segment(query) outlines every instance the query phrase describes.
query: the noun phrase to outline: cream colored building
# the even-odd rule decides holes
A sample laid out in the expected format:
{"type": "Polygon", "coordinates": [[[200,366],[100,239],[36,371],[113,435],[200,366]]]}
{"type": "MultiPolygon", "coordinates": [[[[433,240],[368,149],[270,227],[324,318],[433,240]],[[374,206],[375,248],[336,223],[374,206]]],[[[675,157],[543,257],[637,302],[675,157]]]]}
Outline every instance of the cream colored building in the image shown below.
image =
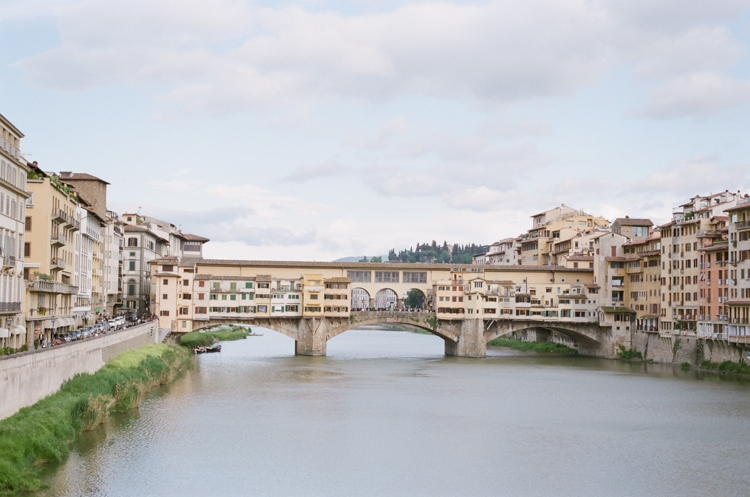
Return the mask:
{"type": "Polygon", "coordinates": [[[29,196],[26,190],[26,180],[28,167],[20,152],[20,142],[24,135],[10,122],[0,114],[0,213],[0,258],[2,262],[0,273],[0,349],[7,347],[17,349],[28,343],[24,315],[25,287],[23,277],[25,218],[25,204],[29,196]]]}
{"type": "Polygon", "coordinates": [[[24,276],[27,281],[26,322],[27,330],[27,344],[36,338],[50,340],[54,333],[69,330],[76,325],[73,312],[75,295],[79,292],[74,280],[76,259],[75,235],[81,230],[80,221],[77,217],[78,202],[74,192],[56,176],[45,173],[34,164],[31,168],[27,182],[27,189],[30,195],[26,208],[26,234],[24,246],[24,276]]]}

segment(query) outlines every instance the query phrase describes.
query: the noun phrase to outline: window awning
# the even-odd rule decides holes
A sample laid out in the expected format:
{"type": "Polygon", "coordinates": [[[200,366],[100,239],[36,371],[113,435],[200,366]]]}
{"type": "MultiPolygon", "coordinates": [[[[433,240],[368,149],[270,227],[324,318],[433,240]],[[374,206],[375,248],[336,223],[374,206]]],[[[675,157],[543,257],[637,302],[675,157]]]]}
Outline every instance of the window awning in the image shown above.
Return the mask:
{"type": "Polygon", "coordinates": [[[0,338],[7,338],[10,336],[9,331],[7,328],[0,328],[0,338]]]}
{"type": "Polygon", "coordinates": [[[13,334],[18,335],[22,335],[26,334],[26,329],[25,327],[20,325],[17,325],[13,327],[12,332],[13,334]]]}

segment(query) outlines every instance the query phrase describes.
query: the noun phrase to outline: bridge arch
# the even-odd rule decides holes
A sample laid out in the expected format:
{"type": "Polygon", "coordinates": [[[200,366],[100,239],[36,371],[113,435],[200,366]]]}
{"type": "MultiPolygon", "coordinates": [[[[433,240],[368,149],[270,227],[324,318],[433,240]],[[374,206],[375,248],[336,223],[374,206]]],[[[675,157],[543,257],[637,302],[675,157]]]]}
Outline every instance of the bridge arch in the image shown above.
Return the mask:
{"type": "Polygon", "coordinates": [[[405,308],[422,309],[427,308],[428,302],[427,296],[425,292],[419,288],[414,287],[407,290],[403,298],[403,305],[405,308]]]}
{"type": "Polygon", "coordinates": [[[356,311],[363,310],[367,308],[371,307],[372,298],[369,292],[365,288],[359,287],[353,287],[351,293],[351,307],[352,311],[356,311]]]}
{"type": "Polygon", "coordinates": [[[587,349],[594,348],[598,348],[601,344],[601,340],[598,334],[598,327],[587,323],[564,325],[540,322],[514,321],[504,323],[497,323],[496,325],[487,327],[485,333],[485,341],[489,342],[494,339],[504,337],[515,333],[532,332],[536,333],[538,338],[540,333],[550,336],[561,335],[569,339],[568,341],[574,346],[587,349]]]}
{"type": "Polygon", "coordinates": [[[385,287],[377,291],[374,298],[374,308],[378,310],[393,310],[397,308],[400,298],[397,292],[391,288],[385,287]]]}

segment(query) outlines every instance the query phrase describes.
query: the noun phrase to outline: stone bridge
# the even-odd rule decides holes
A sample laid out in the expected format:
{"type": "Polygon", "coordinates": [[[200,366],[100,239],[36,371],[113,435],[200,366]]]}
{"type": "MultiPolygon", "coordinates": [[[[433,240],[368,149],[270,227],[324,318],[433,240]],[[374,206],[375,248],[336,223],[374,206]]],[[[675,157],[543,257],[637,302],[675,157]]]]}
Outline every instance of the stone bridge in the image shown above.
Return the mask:
{"type": "Polygon", "coordinates": [[[580,354],[607,357],[615,356],[611,327],[602,327],[595,323],[575,323],[528,319],[500,319],[494,320],[472,319],[438,320],[434,313],[423,312],[368,311],[354,312],[347,318],[261,318],[245,319],[229,318],[222,320],[194,321],[194,329],[231,324],[243,324],[266,328],[279,332],[295,340],[295,355],[325,355],[327,341],[346,331],[368,325],[387,324],[411,325],[428,331],[442,338],[445,343],[445,355],[450,356],[481,358],[486,356],[487,343],[493,339],[519,332],[527,332],[539,340],[557,339],[577,347],[580,354]]]}

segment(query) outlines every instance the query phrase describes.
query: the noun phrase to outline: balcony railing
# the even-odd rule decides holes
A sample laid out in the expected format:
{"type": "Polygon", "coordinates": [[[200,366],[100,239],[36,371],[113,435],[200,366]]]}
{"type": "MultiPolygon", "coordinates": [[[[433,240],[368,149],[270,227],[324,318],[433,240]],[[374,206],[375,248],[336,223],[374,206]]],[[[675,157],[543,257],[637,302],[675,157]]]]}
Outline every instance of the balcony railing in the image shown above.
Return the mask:
{"type": "Polygon", "coordinates": [[[62,283],[37,279],[32,281],[27,281],[27,287],[29,291],[64,294],[76,294],[78,291],[78,287],[69,285],[62,283]]]}
{"type": "Polygon", "coordinates": [[[16,263],[16,257],[11,255],[7,255],[2,258],[4,267],[15,267],[16,263]]]}
{"type": "Polygon", "coordinates": [[[66,266],[64,259],[60,258],[57,258],[53,257],[50,262],[50,263],[53,268],[64,269],[66,266]]]}
{"type": "Polygon", "coordinates": [[[746,229],[750,228],[750,221],[746,220],[742,221],[738,221],[734,223],[736,229],[746,229]]]}
{"type": "Polygon", "coordinates": [[[6,313],[11,312],[21,312],[21,302],[0,302],[0,312],[6,313]]]}
{"type": "Polygon", "coordinates": [[[67,239],[64,234],[57,232],[59,233],[53,233],[50,240],[51,245],[64,245],[67,243],[67,239]]]}

